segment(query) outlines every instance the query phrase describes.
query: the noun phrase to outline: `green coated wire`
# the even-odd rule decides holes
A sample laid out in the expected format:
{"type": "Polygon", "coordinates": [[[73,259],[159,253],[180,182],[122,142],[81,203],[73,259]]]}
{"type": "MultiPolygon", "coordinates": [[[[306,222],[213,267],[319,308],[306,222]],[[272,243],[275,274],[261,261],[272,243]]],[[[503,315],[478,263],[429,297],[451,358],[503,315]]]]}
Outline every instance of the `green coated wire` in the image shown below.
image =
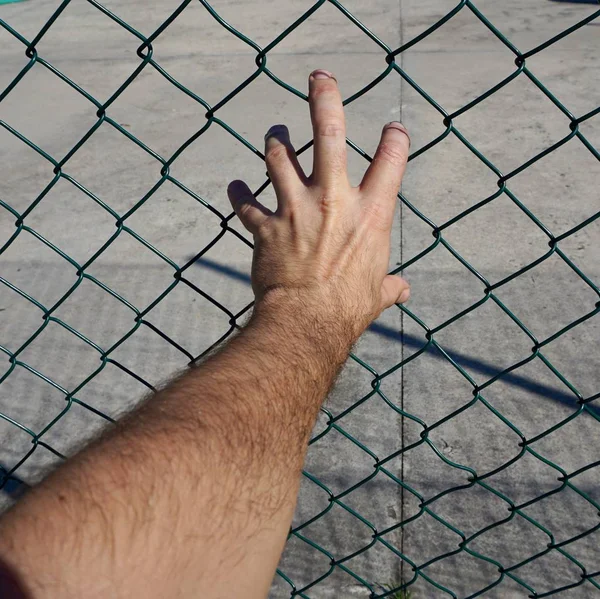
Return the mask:
{"type": "MultiPolygon", "coordinates": [[[[0,126],[17,141],[26,145],[47,163],[51,179],[42,192],[22,211],[0,198],[0,211],[13,220],[16,229],[0,249],[0,256],[20,238],[32,237],[59,257],[72,272],[74,281],[52,305],[46,305],[3,276],[0,283],[40,313],[40,326],[17,348],[0,347],[7,366],[0,385],[21,368],[62,394],[65,403],[62,411],[40,430],[34,431],[1,410],[0,419],[29,436],[32,445],[14,465],[0,467],[0,489],[18,478],[19,470],[40,446],[64,458],[48,441],[46,434],[59,424],[75,404],[112,423],[112,418],[80,397],[81,391],[110,364],[149,389],[154,387],[137,373],[119,362],[115,353],[139,328],[149,328],[193,364],[234,332],[252,303],[235,312],[187,278],[190,267],[228,234],[251,246],[250,242],[237,230],[234,213],[224,213],[172,175],[171,166],[212,127],[217,127],[246,148],[251,156],[264,160],[264,155],[222,117],[222,109],[259,77],[266,77],[287,92],[305,101],[306,95],[285,80],[285,73],[275,73],[268,64],[269,53],[328,3],[380,49],[381,66],[368,83],[343,101],[347,106],[390,77],[399,77],[436,111],[444,131],[409,157],[412,161],[450,137],[459,142],[496,178],[497,190],[444,222],[436,223],[403,194],[399,194],[400,203],[432,232],[432,243],[393,270],[393,274],[417,263],[437,248],[442,248],[473,275],[481,285],[479,299],[432,328],[405,305],[397,308],[421,330],[421,347],[381,373],[355,355],[351,357],[372,389],[336,415],[323,407],[327,425],[311,439],[312,447],[334,430],[372,463],[372,472],[337,493],[309,471],[302,474],[328,500],[325,507],[290,529],[290,536],[322,557],[327,567],[302,584],[280,568],[277,573],[291,596],[309,599],[314,589],[338,570],[351,577],[372,599],[399,596],[418,582],[449,597],[458,598],[456,591],[436,579],[429,567],[461,553],[498,570],[495,578],[469,595],[469,599],[480,596],[510,578],[528,597],[546,597],[584,584],[588,593],[600,590],[600,571],[597,564],[584,564],[568,551],[571,544],[600,530],[600,523],[557,542],[553,532],[525,511],[542,500],[570,489],[600,515],[600,503],[577,486],[578,476],[600,466],[600,460],[569,473],[535,447],[537,442],[569,423],[588,416],[600,424],[600,415],[591,403],[600,400],[600,392],[587,396],[568,379],[544,352],[549,344],[577,327],[585,326],[600,313],[600,288],[559,244],[600,219],[600,211],[557,236],[511,189],[513,178],[562,146],[579,142],[600,162],[600,153],[579,127],[600,114],[600,106],[577,117],[528,65],[528,59],[600,17],[600,9],[535,47],[522,52],[485,15],[474,0],[459,0],[434,24],[396,49],[388,46],[338,0],[318,0],[262,47],[228,22],[207,0],[197,2],[219,26],[255,52],[255,68],[244,80],[213,105],[178,81],[154,55],[154,45],[194,0],[184,0],[150,36],[141,33],[96,0],[86,0],[90,6],[138,39],[138,65],[103,103],[65,75],[37,51],[41,41],[73,0],[63,0],[31,41],[0,17],[0,26],[21,44],[27,63],[0,94],[0,103],[8,97],[36,64],[57,78],[57,83],[68,86],[94,107],[96,119],[64,156],[53,156],[2,119],[0,126]],[[513,71],[451,114],[402,68],[401,55],[462,13],[470,13],[515,56],[513,71]],[[505,174],[460,131],[457,119],[520,77],[532,83],[559,111],[565,124],[562,138],[505,174]],[[499,280],[488,280],[445,238],[446,229],[501,198],[508,200],[548,239],[548,251],[499,280]],[[169,156],[161,156],[111,117],[111,107],[144,70],[154,70],[178,92],[195,102],[206,121],[169,156]],[[100,128],[108,128],[135,144],[145,155],[156,162],[156,179],[150,188],[125,213],[119,213],[69,173],[70,161],[100,128]],[[551,258],[561,260],[593,293],[596,299],[580,317],[539,340],[496,293],[498,289],[551,258]],[[498,307],[531,342],[531,353],[486,379],[474,377],[444,347],[439,333],[485,304],[498,307]],[[222,228],[202,250],[182,264],[138,234],[130,220],[168,181],[218,220],[222,228]],[[111,217],[116,228],[103,245],[82,265],[35,229],[28,218],[59,182],[74,186],[111,217]],[[530,438],[486,398],[488,388],[531,362],[541,366],[558,381],[572,398],[572,412],[554,425],[530,438]],[[435,422],[427,422],[403,409],[386,395],[382,382],[427,352],[434,352],[462,377],[473,393],[468,402],[435,422]],[[506,462],[485,473],[451,459],[436,445],[430,432],[476,406],[498,420],[519,439],[517,452],[506,462]],[[136,306],[89,271],[114,242],[125,235],[152,252],[172,273],[172,280],[145,306],[136,306]],[[203,297],[226,316],[228,324],[219,339],[197,355],[179,344],[149,319],[151,312],[178,287],[184,287],[203,297]],[[103,290],[131,313],[131,324],[111,346],[103,347],[57,316],[58,309],[85,280],[103,290]],[[58,327],[96,352],[98,364],[69,390],[26,362],[23,355],[49,325],[58,327]],[[366,402],[380,402],[397,416],[419,428],[419,439],[381,456],[344,427],[344,418],[366,402]],[[347,502],[352,492],[377,477],[395,484],[404,496],[418,501],[418,511],[381,530],[347,502]],[[459,491],[477,487],[501,501],[507,508],[502,518],[468,535],[436,512],[436,502],[459,491]],[[533,527],[548,539],[546,547],[519,562],[503,564],[475,548],[475,539],[514,520],[533,527]],[[459,476],[462,481],[427,498],[391,470],[391,461],[420,446],[459,476]],[[494,486],[494,476],[526,456],[554,470],[558,486],[519,504],[494,486]],[[427,515],[457,539],[455,548],[424,560],[406,554],[390,536],[427,515]],[[369,532],[369,541],[345,555],[336,555],[334,547],[325,547],[311,539],[310,530],[336,506],[369,532]],[[526,582],[518,570],[555,551],[579,570],[579,578],[542,593],[526,582]],[[396,586],[379,584],[352,570],[352,560],[377,548],[391,552],[408,572],[396,586]]],[[[368,162],[373,158],[349,138],[348,147],[368,162]]],[[[257,196],[271,184],[268,178],[257,191],[257,196]]],[[[311,141],[298,150],[298,155],[311,148],[311,141]]],[[[17,0],[0,0],[0,6],[17,0]]]]}

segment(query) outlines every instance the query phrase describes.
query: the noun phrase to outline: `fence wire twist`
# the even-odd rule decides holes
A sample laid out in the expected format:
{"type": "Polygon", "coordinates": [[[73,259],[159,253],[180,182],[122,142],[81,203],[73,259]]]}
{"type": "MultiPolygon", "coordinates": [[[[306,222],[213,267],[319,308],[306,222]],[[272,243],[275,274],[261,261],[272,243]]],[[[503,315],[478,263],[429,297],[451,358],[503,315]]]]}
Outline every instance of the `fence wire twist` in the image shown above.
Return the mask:
{"type": "MultiPolygon", "coordinates": [[[[343,570],[376,597],[396,596],[420,578],[448,596],[457,597],[454,591],[434,579],[427,570],[430,565],[462,552],[497,567],[497,579],[468,597],[482,595],[508,577],[521,586],[529,597],[546,597],[583,584],[600,591],[600,571],[597,563],[591,570],[569,553],[569,545],[599,529],[600,523],[584,532],[557,543],[552,532],[525,512],[525,508],[568,488],[588,502],[600,514],[600,505],[577,486],[577,476],[600,465],[600,460],[569,473],[537,451],[533,444],[585,413],[600,422],[600,412],[592,405],[600,393],[585,397],[558,369],[543,352],[547,345],[599,313],[600,300],[587,313],[547,338],[539,340],[495,294],[498,289],[553,256],[558,257],[600,298],[600,288],[562,251],[559,243],[600,218],[599,211],[557,237],[510,189],[511,179],[575,137],[599,161],[600,153],[582,132],[579,125],[600,114],[600,107],[576,117],[529,69],[527,60],[600,16],[599,10],[531,50],[523,53],[493,25],[471,0],[463,0],[428,29],[395,50],[382,41],[337,0],[319,0],[263,48],[226,22],[206,0],[198,0],[216,22],[255,51],[256,70],[213,106],[179,82],[153,58],[153,44],[193,0],[185,0],[148,38],[95,0],[86,0],[91,6],[139,39],[139,65],[103,104],[37,53],[38,45],[72,0],[64,0],[33,39],[29,40],[0,18],[0,26],[22,43],[28,62],[0,95],[1,103],[37,63],[96,107],[97,120],[64,157],[52,156],[2,119],[0,125],[46,160],[53,179],[24,212],[19,212],[5,200],[0,198],[0,207],[14,217],[15,231],[0,249],[0,255],[20,236],[32,235],[72,266],[78,279],[54,305],[45,305],[2,276],[0,282],[39,309],[42,323],[35,332],[16,352],[0,346],[9,366],[0,384],[18,369],[27,370],[64,395],[64,410],[40,431],[34,431],[2,411],[0,417],[31,437],[31,448],[16,464],[0,470],[0,489],[17,479],[19,469],[40,446],[63,458],[43,437],[77,404],[109,421],[110,417],[78,398],[82,389],[110,363],[152,390],[152,385],[111,356],[139,327],[148,326],[193,363],[234,332],[252,304],[235,313],[186,278],[187,270],[227,234],[236,235],[244,244],[251,245],[235,228],[234,214],[224,214],[172,175],[171,166],[191,144],[212,127],[220,127],[262,160],[264,155],[218,115],[220,110],[259,76],[265,76],[305,101],[307,96],[275,75],[267,65],[268,53],[328,2],[381,48],[381,71],[370,83],[343,101],[347,106],[388,77],[399,76],[436,110],[445,128],[442,134],[410,156],[410,161],[453,135],[496,175],[498,191],[439,225],[434,222],[401,193],[399,198],[403,205],[431,229],[433,240],[428,247],[393,271],[398,273],[442,245],[481,282],[482,296],[477,302],[432,329],[406,307],[398,307],[422,329],[423,344],[418,351],[382,373],[353,355],[371,381],[372,391],[338,415],[323,409],[328,425],[310,441],[314,443],[334,429],[373,458],[374,470],[368,477],[335,495],[324,483],[305,471],[305,476],[329,496],[328,505],[322,512],[293,528],[289,534],[311,546],[329,561],[329,569],[301,588],[281,569],[277,573],[289,586],[290,596],[309,598],[311,589],[331,575],[336,568],[343,570]],[[504,79],[453,113],[448,112],[402,69],[397,57],[444,25],[462,11],[469,11],[514,54],[514,71],[504,79]],[[503,173],[458,130],[455,120],[519,76],[529,79],[571,123],[562,138],[507,174],[503,173]],[[543,256],[493,283],[480,273],[444,238],[445,229],[501,196],[507,196],[548,238],[548,250],[543,256]],[[168,158],[162,157],[110,117],[110,107],[145,69],[154,69],[179,91],[195,101],[206,116],[206,123],[168,158]],[[155,185],[127,212],[120,214],[66,172],[69,161],[100,127],[112,127],[156,160],[161,175],[155,185]],[[436,334],[488,301],[497,305],[531,341],[531,355],[479,384],[436,340],[436,334]],[[221,232],[185,265],[178,264],[129,227],[128,219],[168,180],[221,220],[221,232]],[[27,224],[27,218],[60,180],[68,181],[112,216],[117,229],[90,259],[80,264],[27,224]],[[485,398],[487,387],[535,359],[542,361],[572,395],[575,408],[568,417],[536,436],[528,437],[485,398]],[[438,421],[429,424],[398,407],[381,389],[382,380],[433,348],[472,386],[472,400],[438,421]],[[476,404],[485,407],[521,438],[517,455],[499,467],[483,473],[451,460],[431,441],[430,432],[476,404]],[[136,307],[87,270],[121,235],[131,235],[173,269],[173,281],[145,308],[136,307]],[[149,321],[145,316],[177,287],[184,285],[200,295],[228,316],[229,327],[219,340],[196,357],[149,321]],[[22,354],[52,321],[98,352],[98,368],[75,388],[67,389],[20,358],[22,354]],[[58,309],[86,279],[99,287],[131,310],[131,326],[112,347],[101,347],[55,315],[58,309]],[[376,394],[397,414],[421,427],[420,440],[383,457],[378,457],[343,428],[343,417],[376,394]],[[419,501],[419,512],[382,530],[344,503],[344,497],[376,476],[387,477],[419,501]],[[428,445],[445,464],[464,473],[466,481],[427,499],[385,466],[393,459],[423,443],[428,445]],[[468,536],[436,513],[434,504],[442,497],[478,484],[507,504],[507,516],[468,536]],[[474,540],[495,527],[501,526],[520,516],[548,537],[546,548],[509,567],[470,547],[474,540]],[[439,554],[423,563],[415,562],[385,538],[391,532],[427,514],[458,536],[457,549],[439,554]],[[336,556],[304,534],[306,528],[321,518],[336,504],[372,530],[370,543],[348,555],[336,556]],[[493,487],[488,479],[522,458],[526,453],[555,470],[560,486],[520,504],[493,487]],[[347,562],[378,544],[385,546],[407,565],[411,574],[394,588],[377,585],[354,572],[347,562]],[[580,580],[540,594],[519,576],[519,569],[551,552],[559,552],[580,570],[580,580]]],[[[350,139],[347,146],[368,161],[372,158],[350,139]]],[[[256,192],[258,196],[271,184],[268,180],[256,192]]],[[[307,143],[297,153],[305,152],[313,144],[307,143]]]]}

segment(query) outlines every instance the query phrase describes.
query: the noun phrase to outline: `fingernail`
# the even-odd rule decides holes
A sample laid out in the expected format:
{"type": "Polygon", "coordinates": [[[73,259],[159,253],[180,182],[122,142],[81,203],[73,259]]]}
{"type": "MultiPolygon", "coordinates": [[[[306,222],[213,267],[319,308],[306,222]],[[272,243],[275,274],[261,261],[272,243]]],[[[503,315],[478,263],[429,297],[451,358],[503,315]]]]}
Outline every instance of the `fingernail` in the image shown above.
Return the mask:
{"type": "Polygon", "coordinates": [[[265,135],[265,140],[271,137],[282,138],[288,138],[289,134],[288,128],[282,124],[276,124],[269,128],[269,129],[265,135]]]}
{"type": "Polygon", "coordinates": [[[239,195],[240,191],[245,191],[246,187],[246,185],[243,181],[239,180],[235,180],[230,182],[227,189],[228,193],[231,193],[235,195],[239,195]]]}
{"type": "Polygon", "coordinates": [[[331,78],[335,80],[335,79],[334,75],[330,72],[322,69],[317,69],[311,73],[311,77],[315,79],[327,79],[331,78]]]}
{"type": "Polygon", "coordinates": [[[385,129],[394,129],[398,130],[402,132],[408,137],[410,143],[410,135],[407,130],[401,122],[397,121],[393,121],[388,123],[387,123],[384,128],[385,129]]]}
{"type": "Polygon", "coordinates": [[[399,298],[399,303],[403,303],[407,301],[410,297],[410,288],[408,287],[402,292],[399,298]]]}

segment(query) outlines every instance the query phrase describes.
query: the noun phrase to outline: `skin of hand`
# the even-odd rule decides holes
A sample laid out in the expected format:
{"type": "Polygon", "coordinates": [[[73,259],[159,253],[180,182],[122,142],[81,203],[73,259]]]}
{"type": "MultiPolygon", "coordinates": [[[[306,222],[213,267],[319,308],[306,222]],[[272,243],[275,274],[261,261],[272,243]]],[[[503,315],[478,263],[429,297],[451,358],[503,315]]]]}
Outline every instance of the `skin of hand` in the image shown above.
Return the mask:
{"type": "Polygon", "coordinates": [[[409,151],[409,137],[404,127],[395,121],[385,126],[378,149],[359,187],[351,187],[347,175],[345,117],[337,82],[327,71],[319,70],[311,74],[309,81],[310,104],[314,139],[314,172],[307,178],[299,164],[286,127],[282,125],[273,126],[266,135],[266,163],[278,200],[277,210],[274,214],[257,201],[245,183],[236,180],[229,186],[228,193],[237,215],[254,237],[255,243],[252,283],[258,305],[280,301],[284,293],[318,305],[319,319],[327,320],[328,325],[352,343],[385,308],[408,299],[411,292],[407,282],[396,276],[386,276],[390,255],[390,235],[396,202],[409,151]]]}
{"type": "Polygon", "coordinates": [[[0,596],[4,599],[158,598],[181,599],[265,599],[292,521],[305,453],[320,408],[357,337],[384,308],[409,297],[407,282],[387,275],[393,212],[409,149],[408,135],[398,122],[385,126],[380,144],[359,188],[352,188],[347,181],[344,115],[337,83],[329,73],[317,70],[309,78],[309,100],[314,131],[314,164],[311,176],[302,173],[284,126],[273,127],[266,137],[266,161],[279,203],[273,214],[258,202],[244,183],[234,181],[227,190],[236,212],[256,239],[252,278],[256,301],[254,313],[243,331],[202,364],[178,377],[43,481],[0,518],[0,596]]]}

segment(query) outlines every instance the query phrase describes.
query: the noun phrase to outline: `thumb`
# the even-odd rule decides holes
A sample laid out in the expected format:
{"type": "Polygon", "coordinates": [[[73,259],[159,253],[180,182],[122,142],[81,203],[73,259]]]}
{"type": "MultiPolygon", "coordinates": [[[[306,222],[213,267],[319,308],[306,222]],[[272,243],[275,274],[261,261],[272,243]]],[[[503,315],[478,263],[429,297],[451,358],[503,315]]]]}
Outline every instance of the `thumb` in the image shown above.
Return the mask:
{"type": "Polygon", "coordinates": [[[398,303],[404,303],[410,298],[410,287],[407,281],[400,277],[395,275],[388,275],[383,279],[381,291],[382,311],[391,306],[398,303]]]}

